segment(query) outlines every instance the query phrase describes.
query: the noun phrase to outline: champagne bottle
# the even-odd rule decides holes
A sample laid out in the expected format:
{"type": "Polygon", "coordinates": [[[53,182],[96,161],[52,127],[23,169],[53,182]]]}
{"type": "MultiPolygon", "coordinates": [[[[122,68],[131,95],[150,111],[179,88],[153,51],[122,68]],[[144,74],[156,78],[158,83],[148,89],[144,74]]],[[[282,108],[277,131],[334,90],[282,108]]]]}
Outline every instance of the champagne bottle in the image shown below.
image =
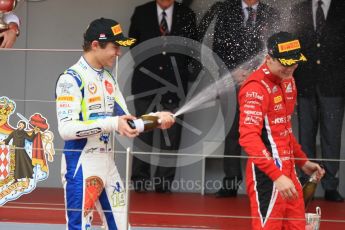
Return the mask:
{"type": "Polygon", "coordinates": [[[313,198],[316,190],[317,185],[316,172],[314,172],[310,177],[308,181],[304,184],[303,189],[303,195],[305,206],[306,208],[309,205],[313,198]]]}
{"type": "Polygon", "coordinates": [[[152,115],[142,115],[141,117],[135,120],[128,120],[127,122],[131,128],[136,129],[140,132],[144,132],[152,130],[156,128],[160,125],[160,121],[158,116],[152,115]]]}

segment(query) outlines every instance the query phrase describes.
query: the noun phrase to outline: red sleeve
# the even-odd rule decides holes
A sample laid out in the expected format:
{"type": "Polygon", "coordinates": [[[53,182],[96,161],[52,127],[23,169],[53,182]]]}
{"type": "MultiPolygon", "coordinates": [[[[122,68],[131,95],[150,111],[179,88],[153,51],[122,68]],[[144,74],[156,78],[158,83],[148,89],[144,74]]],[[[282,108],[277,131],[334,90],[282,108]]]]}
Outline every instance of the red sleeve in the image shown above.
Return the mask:
{"type": "Polygon", "coordinates": [[[298,143],[294,135],[292,135],[293,148],[294,152],[295,162],[300,168],[308,161],[308,159],[306,155],[302,149],[301,145],[298,143]]]}
{"type": "Polygon", "coordinates": [[[257,167],[267,175],[274,181],[279,177],[283,175],[279,168],[274,164],[274,161],[264,144],[261,137],[265,114],[266,115],[269,104],[269,96],[267,92],[260,83],[256,82],[250,82],[241,88],[239,95],[240,117],[240,128],[239,126],[240,136],[239,143],[243,148],[250,158],[249,160],[253,162],[257,167]]]}

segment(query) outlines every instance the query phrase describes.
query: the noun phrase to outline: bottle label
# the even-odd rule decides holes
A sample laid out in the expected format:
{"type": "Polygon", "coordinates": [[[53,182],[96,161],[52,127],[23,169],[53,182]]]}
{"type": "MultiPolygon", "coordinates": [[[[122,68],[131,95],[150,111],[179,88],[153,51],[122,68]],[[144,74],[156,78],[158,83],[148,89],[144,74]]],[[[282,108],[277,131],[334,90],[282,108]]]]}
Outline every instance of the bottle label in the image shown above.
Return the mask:
{"type": "Polygon", "coordinates": [[[144,127],[145,125],[142,119],[137,119],[132,121],[134,122],[136,128],[140,133],[144,131],[144,127]]]}

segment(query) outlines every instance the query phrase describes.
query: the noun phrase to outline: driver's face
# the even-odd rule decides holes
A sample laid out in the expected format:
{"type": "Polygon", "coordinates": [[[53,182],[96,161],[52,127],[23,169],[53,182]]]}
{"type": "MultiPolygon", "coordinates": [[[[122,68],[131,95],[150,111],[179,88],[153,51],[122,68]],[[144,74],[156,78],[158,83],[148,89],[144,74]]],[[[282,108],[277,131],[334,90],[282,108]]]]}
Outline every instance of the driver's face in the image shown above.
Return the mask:
{"type": "Polygon", "coordinates": [[[272,73],[282,79],[286,79],[291,77],[298,66],[298,64],[297,64],[290,66],[283,66],[276,58],[272,58],[272,57],[268,55],[267,58],[267,64],[271,73],[272,73]]]}
{"type": "Polygon", "coordinates": [[[166,9],[170,7],[174,2],[174,0],[156,0],[157,3],[162,9],[166,9]]]}
{"type": "Polygon", "coordinates": [[[249,6],[251,6],[257,3],[258,2],[260,1],[258,0],[244,0],[245,3],[249,6]]]}

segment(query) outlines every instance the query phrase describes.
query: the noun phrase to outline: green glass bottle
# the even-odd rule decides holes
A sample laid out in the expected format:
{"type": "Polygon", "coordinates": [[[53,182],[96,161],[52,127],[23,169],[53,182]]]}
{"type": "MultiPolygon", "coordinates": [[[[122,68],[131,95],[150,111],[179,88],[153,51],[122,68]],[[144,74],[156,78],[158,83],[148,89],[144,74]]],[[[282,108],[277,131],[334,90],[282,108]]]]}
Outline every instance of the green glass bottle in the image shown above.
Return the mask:
{"type": "Polygon", "coordinates": [[[160,121],[158,116],[147,114],[149,115],[143,115],[137,119],[135,120],[128,120],[128,123],[131,128],[136,129],[140,132],[144,132],[152,130],[156,128],[160,125],[160,121]]]}
{"type": "Polygon", "coordinates": [[[310,177],[308,181],[308,182],[305,183],[303,187],[303,196],[306,209],[312,200],[314,196],[317,186],[316,172],[314,172],[310,177]]]}

